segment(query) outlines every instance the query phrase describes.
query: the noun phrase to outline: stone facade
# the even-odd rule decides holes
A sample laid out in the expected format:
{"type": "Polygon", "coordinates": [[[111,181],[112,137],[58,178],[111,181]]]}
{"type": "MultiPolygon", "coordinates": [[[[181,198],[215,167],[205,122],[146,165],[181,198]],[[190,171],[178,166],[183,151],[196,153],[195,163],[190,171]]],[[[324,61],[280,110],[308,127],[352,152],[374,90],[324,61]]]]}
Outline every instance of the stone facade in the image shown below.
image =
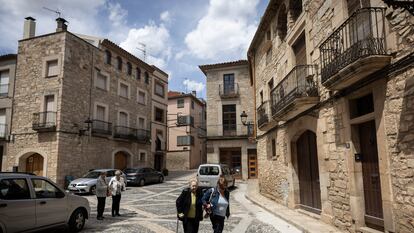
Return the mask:
{"type": "MultiPolygon", "coordinates": [[[[321,204],[320,219],[335,226],[341,230],[351,232],[361,232],[366,226],[372,227],[364,218],[367,200],[364,195],[364,186],[363,164],[354,157],[360,156],[363,147],[358,129],[359,125],[371,120],[375,121],[380,187],[384,232],[414,232],[414,204],[413,143],[414,135],[413,126],[414,70],[411,65],[413,60],[414,17],[404,10],[388,8],[383,11],[384,28],[386,52],[390,60],[389,64],[370,75],[355,72],[352,77],[362,77],[360,81],[340,90],[329,88],[321,83],[321,72],[316,73],[319,100],[316,104],[288,119],[280,120],[272,118],[272,107],[277,100],[271,99],[271,94],[295,67],[298,59],[295,48],[301,35],[305,35],[306,55],[306,64],[318,65],[318,71],[325,65],[320,63],[324,58],[320,47],[327,38],[349,21],[348,4],[353,1],[337,0],[312,0],[302,1],[302,10],[298,15],[297,7],[291,7],[299,1],[271,1],[263,17],[249,50],[249,58],[255,91],[256,108],[264,108],[270,121],[257,127],[259,177],[260,191],[277,202],[293,208],[302,207],[299,173],[299,139],[307,130],[316,134],[316,141],[320,197],[321,204]],[[356,100],[368,94],[372,95],[372,113],[359,117],[354,117],[354,105],[356,100]],[[283,4],[287,13],[283,16],[283,4]]],[[[373,0],[362,3],[375,7],[386,7],[382,1],[373,0]]],[[[257,112],[256,121],[261,116],[257,112]]],[[[296,110],[293,108],[285,114],[296,110]]]]}
{"type": "Polygon", "coordinates": [[[180,170],[197,169],[199,165],[206,162],[206,108],[204,100],[197,98],[195,93],[187,94],[173,91],[169,91],[168,114],[168,141],[167,164],[167,168],[170,170],[180,170]],[[187,137],[185,142],[179,141],[178,137],[183,137],[183,136],[187,137]],[[177,119],[180,118],[180,123],[177,119]]]}
{"type": "Polygon", "coordinates": [[[33,161],[32,155],[40,155],[42,163],[38,165],[36,172],[50,178],[63,186],[66,176],[79,177],[91,169],[102,168],[120,168],[138,166],[154,166],[154,156],[151,152],[150,132],[152,115],[152,82],[155,69],[122,49],[108,40],[101,40],[95,45],[67,31],[63,30],[55,33],[20,40],[18,50],[13,117],[12,137],[7,155],[6,169],[11,171],[14,167],[21,171],[26,171],[28,163],[33,161]],[[56,111],[56,120],[46,120],[55,126],[48,130],[34,128],[33,114],[46,111],[56,111]],[[57,73],[51,76],[48,67],[54,60],[57,67],[57,73]],[[53,105],[49,105],[46,96],[53,95],[53,105]],[[138,92],[145,93],[144,102],[139,99],[138,92]],[[106,77],[104,84],[99,78],[106,77]],[[141,117],[145,121],[139,123],[141,117]]]}
{"type": "MultiPolygon", "coordinates": [[[[248,127],[243,124],[240,117],[243,111],[248,115],[247,122],[251,122],[254,117],[254,98],[250,98],[253,93],[253,89],[250,85],[250,77],[247,61],[237,61],[233,62],[199,66],[205,74],[207,78],[206,84],[207,92],[207,163],[227,163],[230,167],[236,169],[240,166],[242,175],[238,178],[249,179],[248,150],[253,151],[255,155],[256,143],[249,140],[249,136],[248,127]],[[225,135],[224,129],[225,125],[223,118],[223,105],[235,105],[235,114],[234,133],[231,135],[225,135]],[[223,79],[226,74],[234,74],[234,88],[230,92],[234,89],[237,93],[234,95],[225,93],[223,79]],[[240,165],[233,165],[231,156],[236,156],[235,160],[240,159],[240,165]],[[225,152],[232,151],[233,155],[225,154],[225,152]]],[[[236,164],[239,162],[233,161],[236,164]]]]}

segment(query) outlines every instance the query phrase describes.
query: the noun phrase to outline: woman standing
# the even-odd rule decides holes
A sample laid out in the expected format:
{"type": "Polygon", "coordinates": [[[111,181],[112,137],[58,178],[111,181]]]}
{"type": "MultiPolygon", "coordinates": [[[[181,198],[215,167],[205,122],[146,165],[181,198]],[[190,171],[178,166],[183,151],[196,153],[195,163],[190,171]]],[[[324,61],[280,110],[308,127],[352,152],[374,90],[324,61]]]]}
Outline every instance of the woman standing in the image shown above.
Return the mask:
{"type": "Polygon", "coordinates": [[[225,176],[220,176],[218,180],[216,188],[212,188],[205,192],[204,197],[203,195],[202,201],[204,206],[207,211],[211,211],[210,217],[211,223],[212,221],[212,226],[214,233],[222,233],[224,227],[224,223],[225,217],[229,218],[230,214],[229,192],[227,188],[227,182],[224,177],[225,176]]]}
{"type": "Polygon", "coordinates": [[[202,202],[201,200],[202,196],[202,192],[198,187],[198,183],[196,179],[190,180],[189,184],[189,188],[184,189],[176,201],[176,206],[179,220],[183,221],[184,233],[197,233],[199,228],[199,222],[203,220],[202,209],[202,202]]]}
{"type": "Polygon", "coordinates": [[[121,191],[122,193],[125,189],[125,182],[123,177],[121,177],[121,173],[118,169],[115,173],[115,177],[114,177],[111,179],[109,184],[110,190],[112,194],[112,217],[118,216],[122,216],[119,213],[120,204],[121,196],[121,191]]]}
{"type": "Polygon", "coordinates": [[[103,214],[105,206],[106,199],[108,192],[108,185],[106,181],[106,171],[105,173],[104,171],[100,173],[100,175],[97,180],[96,189],[96,195],[98,200],[97,209],[97,220],[103,220],[103,214]]]}

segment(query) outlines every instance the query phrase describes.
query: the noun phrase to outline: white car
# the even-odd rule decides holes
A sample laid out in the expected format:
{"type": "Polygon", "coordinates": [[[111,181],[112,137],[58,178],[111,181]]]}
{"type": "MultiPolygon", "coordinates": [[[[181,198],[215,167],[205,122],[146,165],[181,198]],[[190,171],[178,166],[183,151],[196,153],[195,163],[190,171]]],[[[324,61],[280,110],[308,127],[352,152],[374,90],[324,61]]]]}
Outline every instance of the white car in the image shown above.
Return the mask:
{"type": "Polygon", "coordinates": [[[229,188],[230,187],[234,187],[235,185],[235,178],[234,178],[232,173],[229,168],[228,165],[222,164],[201,164],[198,169],[197,175],[199,182],[199,186],[203,188],[212,187],[216,187],[219,177],[223,175],[226,180],[229,188]]]}
{"type": "Polygon", "coordinates": [[[50,180],[44,177],[23,173],[10,173],[0,172],[0,233],[29,232],[42,230],[61,226],[68,225],[72,232],[78,232],[82,230],[90,214],[90,208],[88,199],[67,193],[50,180]]]}
{"type": "MultiPolygon", "coordinates": [[[[70,191],[77,194],[81,194],[88,193],[95,194],[96,188],[97,179],[100,175],[101,172],[106,172],[107,176],[105,177],[108,184],[113,176],[114,178],[116,170],[118,169],[97,169],[95,170],[89,171],[88,173],[81,178],[76,179],[70,182],[70,183],[67,188],[70,191]]],[[[125,179],[123,180],[127,181],[126,175],[121,171],[121,176],[125,179]]]]}

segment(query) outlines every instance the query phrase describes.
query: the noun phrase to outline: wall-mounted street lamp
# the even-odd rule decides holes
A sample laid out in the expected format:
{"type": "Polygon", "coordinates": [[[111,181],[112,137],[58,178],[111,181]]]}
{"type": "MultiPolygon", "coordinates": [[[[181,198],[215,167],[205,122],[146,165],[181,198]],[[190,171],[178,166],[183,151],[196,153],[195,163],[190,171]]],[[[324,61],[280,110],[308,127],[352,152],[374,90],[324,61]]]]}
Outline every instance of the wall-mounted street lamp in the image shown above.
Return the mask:
{"type": "Polygon", "coordinates": [[[246,111],[243,111],[240,116],[242,124],[245,126],[247,126],[247,129],[248,133],[247,131],[248,136],[251,136],[253,132],[253,124],[254,126],[253,122],[249,121],[247,121],[248,115],[244,112],[246,111]]]}

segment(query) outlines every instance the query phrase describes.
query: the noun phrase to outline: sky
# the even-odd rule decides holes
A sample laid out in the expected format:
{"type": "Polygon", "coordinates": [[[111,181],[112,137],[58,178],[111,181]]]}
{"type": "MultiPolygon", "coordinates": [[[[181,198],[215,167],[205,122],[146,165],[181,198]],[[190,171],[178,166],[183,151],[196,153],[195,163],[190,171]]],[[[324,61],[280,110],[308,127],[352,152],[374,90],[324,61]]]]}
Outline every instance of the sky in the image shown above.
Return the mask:
{"type": "Polygon", "coordinates": [[[169,90],[185,92],[197,91],[198,97],[206,97],[205,84],[206,79],[198,66],[242,59],[246,59],[246,53],[252,39],[269,0],[102,0],[0,0],[0,54],[17,53],[17,40],[22,39],[24,18],[30,15],[36,19],[36,35],[54,32],[56,28],[56,13],[45,8],[61,12],[61,16],[68,21],[68,30],[72,32],[105,38],[109,39],[136,56],[144,60],[144,47],[146,52],[145,61],[150,64],[154,64],[169,74],[169,90]]]}

